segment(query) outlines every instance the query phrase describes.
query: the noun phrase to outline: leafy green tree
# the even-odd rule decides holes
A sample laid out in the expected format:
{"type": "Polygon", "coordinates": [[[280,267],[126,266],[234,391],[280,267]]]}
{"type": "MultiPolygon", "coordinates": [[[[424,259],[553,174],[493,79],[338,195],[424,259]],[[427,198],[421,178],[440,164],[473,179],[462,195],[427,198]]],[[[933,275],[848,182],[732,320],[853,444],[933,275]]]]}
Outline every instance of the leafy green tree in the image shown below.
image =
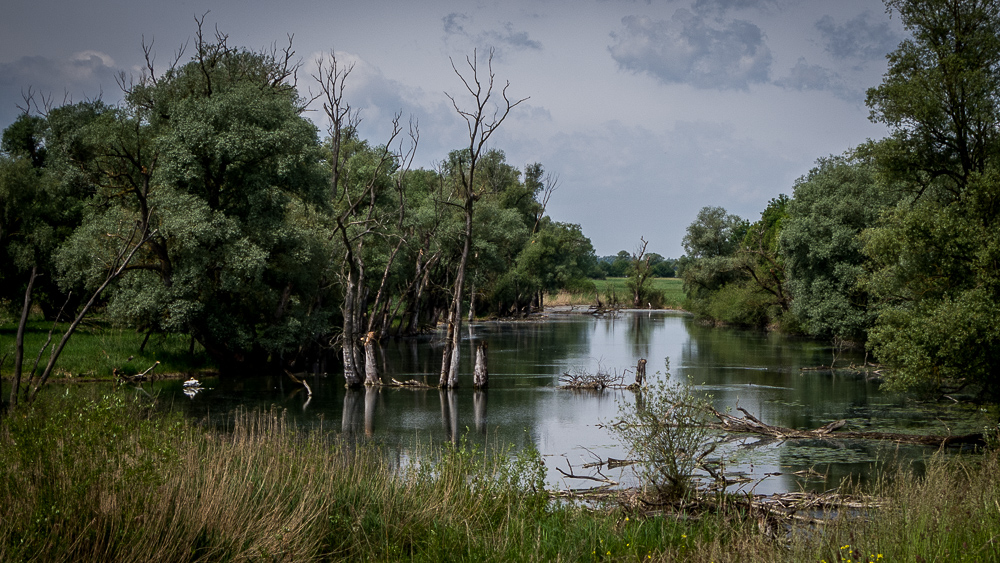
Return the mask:
{"type": "Polygon", "coordinates": [[[711,258],[732,256],[739,246],[744,237],[749,225],[745,220],[736,215],[728,214],[724,208],[708,206],[701,209],[697,215],[695,221],[690,224],[682,241],[687,255],[691,258],[711,258]]]}
{"type": "MultiPolygon", "coordinates": [[[[22,304],[14,348],[14,370],[10,398],[11,405],[17,403],[24,371],[24,337],[29,311],[37,304],[50,319],[63,309],[69,315],[79,304],[81,299],[63,295],[57,283],[57,271],[53,257],[59,247],[81,222],[85,199],[90,194],[89,186],[76,181],[72,174],[64,174],[65,167],[58,157],[49,157],[50,147],[59,148],[67,141],[61,134],[68,116],[90,118],[104,106],[99,101],[52,109],[46,118],[23,114],[3,132],[3,151],[0,155],[0,262],[6,265],[0,272],[0,297],[22,304]]],[[[66,340],[73,332],[69,329],[58,345],[58,351],[52,352],[37,381],[46,379],[66,340]]],[[[45,349],[39,350],[36,361],[26,373],[29,389],[45,349]]]]}
{"type": "Polygon", "coordinates": [[[788,324],[791,298],[787,288],[784,263],[778,247],[778,240],[786,214],[787,196],[782,195],[771,200],[758,221],[751,224],[737,217],[728,215],[720,208],[704,208],[690,228],[684,242],[690,256],[682,268],[689,308],[700,316],[729,324],[763,327],[777,323],[788,324]]]}
{"type": "Polygon", "coordinates": [[[874,167],[870,160],[859,156],[847,155],[820,159],[815,168],[796,182],[793,196],[787,207],[788,216],[784,221],[780,238],[780,246],[788,278],[788,286],[793,296],[792,309],[805,331],[815,336],[863,341],[876,316],[868,292],[858,283],[864,278],[867,263],[860,234],[865,229],[875,226],[883,210],[895,203],[893,193],[876,182],[874,167]]]}
{"type": "Polygon", "coordinates": [[[722,207],[704,207],[699,212],[695,219],[688,227],[682,242],[686,252],[682,275],[685,291],[688,301],[687,308],[700,315],[708,315],[708,301],[712,294],[741,277],[733,263],[734,256],[749,227],[748,222],[738,216],[730,214],[722,207]]]}
{"type": "Polygon", "coordinates": [[[776,321],[790,310],[791,296],[786,286],[786,277],[784,259],[779,250],[778,242],[787,214],[788,197],[782,193],[778,198],[773,198],[761,214],[761,219],[749,227],[736,254],[735,266],[745,274],[748,287],[762,298],[756,301],[768,309],[766,316],[768,322],[776,321]]]}
{"type": "Polygon", "coordinates": [[[92,287],[101,277],[90,256],[108,226],[135,222],[157,230],[128,269],[133,272],[114,287],[106,310],[113,320],[147,330],[190,332],[225,371],[250,370],[292,360],[292,355],[315,334],[325,332],[329,319],[322,308],[315,307],[329,254],[329,236],[319,212],[327,202],[328,189],[315,127],[301,115],[304,103],[294,89],[290,51],[259,53],[229,46],[224,35],[203,39],[200,27],[193,60],[157,75],[147,75],[127,89],[125,102],[75,130],[81,151],[89,152],[90,158],[74,160],[79,173],[96,187],[84,224],[58,254],[66,281],[92,287]]]}
{"type": "Polygon", "coordinates": [[[675,260],[665,258],[661,255],[657,253],[648,253],[649,264],[653,277],[675,277],[675,260]]]}
{"type": "Polygon", "coordinates": [[[997,157],[1000,151],[1000,6],[994,0],[893,0],[886,5],[897,13],[911,35],[889,57],[889,68],[881,84],[867,92],[873,120],[890,126],[893,135],[873,148],[882,181],[899,183],[905,194],[876,228],[865,233],[865,254],[871,258],[873,270],[868,288],[880,303],[878,319],[870,333],[870,345],[880,360],[891,368],[887,382],[896,387],[935,386],[952,379],[976,383],[988,394],[1000,395],[1000,168],[997,157]]]}
{"type": "Polygon", "coordinates": [[[583,286],[596,261],[591,241],[583,234],[580,225],[555,222],[546,217],[542,221],[538,232],[533,235],[517,256],[513,267],[504,273],[498,281],[495,296],[497,307],[501,312],[514,311],[516,315],[532,304],[537,307],[542,307],[541,297],[544,293],[572,287],[583,286]]]}
{"type": "Polygon", "coordinates": [[[625,250],[620,250],[616,255],[602,258],[601,264],[607,277],[625,277],[631,264],[631,260],[632,256],[630,252],[625,250]]]}

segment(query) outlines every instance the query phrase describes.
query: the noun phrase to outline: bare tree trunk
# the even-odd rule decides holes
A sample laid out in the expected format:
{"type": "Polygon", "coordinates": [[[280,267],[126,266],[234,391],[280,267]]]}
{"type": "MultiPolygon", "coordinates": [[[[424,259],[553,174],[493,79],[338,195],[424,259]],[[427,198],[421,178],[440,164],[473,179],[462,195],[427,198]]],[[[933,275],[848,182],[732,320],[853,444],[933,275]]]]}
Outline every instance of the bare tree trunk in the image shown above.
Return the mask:
{"type": "Polygon", "coordinates": [[[637,364],[636,371],[636,375],[635,384],[641,387],[644,385],[646,378],[646,367],[647,359],[640,359],[637,364]]]}
{"type": "Polygon", "coordinates": [[[470,323],[474,321],[475,315],[475,307],[476,295],[475,284],[473,283],[471,287],[470,294],[470,306],[467,321],[470,323]]]}
{"type": "Polygon", "coordinates": [[[357,347],[356,329],[356,313],[354,309],[356,305],[356,287],[353,275],[349,272],[342,309],[343,321],[341,339],[341,345],[343,357],[345,384],[348,388],[358,388],[362,383],[362,378],[359,371],[360,367],[359,354],[357,347]]]}
{"type": "Polygon", "coordinates": [[[15,355],[14,372],[10,400],[11,407],[16,406],[21,382],[23,366],[23,349],[24,333],[26,328],[27,320],[31,306],[34,283],[37,277],[37,265],[33,265],[25,294],[21,317],[18,326],[15,345],[15,355]]]}
{"type": "Polygon", "coordinates": [[[449,339],[443,359],[439,386],[443,388],[455,388],[458,384],[458,372],[460,360],[461,330],[462,319],[461,314],[462,297],[465,274],[471,245],[472,225],[473,199],[468,198],[465,209],[466,228],[464,245],[454,287],[454,294],[448,316],[448,327],[447,332],[449,339]]]}
{"type": "Polygon", "coordinates": [[[487,358],[488,343],[484,340],[479,343],[477,347],[474,371],[474,387],[477,389],[484,389],[488,387],[488,382],[489,376],[487,366],[488,359],[487,358]]]}
{"type": "Polygon", "coordinates": [[[376,386],[381,384],[381,379],[378,370],[374,347],[375,336],[375,332],[369,332],[366,336],[364,341],[365,361],[365,372],[366,376],[365,381],[365,386],[376,386]]]}
{"type": "Polygon", "coordinates": [[[451,61],[453,70],[462,82],[474,106],[467,110],[461,109],[453,96],[448,95],[455,110],[467,123],[469,145],[467,149],[469,167],[467,173],[459,163],[459,171],[464,202],[465,222],[464,244],[455,283],[448,318],[448,331],[449,341],[444,351],[439,386],[443,388],[452,388],[457,385],[460,354],[461,328],[461,309],[466,271],[471,244],[474,203],[479,197],[476,188],[476,166],[488,141],[510,113],[511,109],[527,99],[512,101],[507,97],[508,81],[499,93],[503,103],[493,103],[495,75],[492,68],[494,52],[491,48],[488,60],[486,77],[480,75],[477,54],[474,50],[472,58],[466,57],[469,77],[464,76],[451,61]]]}

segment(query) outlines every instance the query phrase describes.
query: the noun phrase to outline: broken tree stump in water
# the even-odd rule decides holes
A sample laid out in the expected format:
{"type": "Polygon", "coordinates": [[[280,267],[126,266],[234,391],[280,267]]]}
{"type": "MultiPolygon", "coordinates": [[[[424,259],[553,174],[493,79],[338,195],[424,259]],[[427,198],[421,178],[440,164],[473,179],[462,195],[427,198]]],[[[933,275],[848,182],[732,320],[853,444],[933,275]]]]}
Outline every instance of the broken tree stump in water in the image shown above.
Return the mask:
{"type": "Polygon", "coordinates": [[[365,372],[366,376],[365,383],[366,386],[381,385],[381,379],[378,371],[374,348],[375,332],[368,332],[363,341],[363,345],[365,354],[365,372]]]}
{"type": "Polygon", "coordinates": [[[488,343],[481,340],[477,347],[476,357],[474,371],[474,387],[477,389],[484,389],[488,387],[488,376],[487,359],[488,343]]]}

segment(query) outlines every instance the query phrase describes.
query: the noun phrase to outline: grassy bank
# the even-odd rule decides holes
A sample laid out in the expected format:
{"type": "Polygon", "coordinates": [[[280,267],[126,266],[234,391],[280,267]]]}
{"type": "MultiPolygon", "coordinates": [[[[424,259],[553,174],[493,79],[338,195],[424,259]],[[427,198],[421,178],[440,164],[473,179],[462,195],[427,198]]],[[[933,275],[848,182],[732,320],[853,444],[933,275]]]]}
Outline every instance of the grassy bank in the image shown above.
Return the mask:
{"type": "MultiPolygon", "coordinates": [[[[626,278],[608,278],[603,280],[592,280],[595,286],[595,291],[582,291],[570,292],[564,291],[546,296],[546,306],[566,305],[581,306],[595,305],[599,296],[603,303],[616,302],[628,304],[631,298],[630,293],[626,285],[626,278]]],[[[675,309],[680,309],[685,297],[683,290],[683,281],[678,278],[652,278],[651,283],[654,290],[661,291],[664,296],[664,308],[675,309]]]]}
{"type": "MultiPolygon", "coordinates": [[[[53,377],[92,378],[111,378],[114,369],[129,375],[142,372],[159,360],[160,364],[154,371],[159,374],[182,374],[195,373],[210,367],[208,358],[201,346],[196,344],[192,355],[190,337],[173,334],[155,334],[150,336],[144,348],[140,351],[145,335],[134,331],[112,327],[103,322],[97,320],[80,325],[59,357],[53,377]]],[[[49,322],[38,320],[28,323],[24,345],[25,371],[30,370],[53,325],[49,322]]],[[[4,375],[9,377],[12,368],[17,327],[15,323],[0,324],[0,357],[8,356],[3,368],[4,375]]],[[[52,342],[42,355],[39,364],[39,372],[44,368],[53,346],[57,344],[68,324],[60,323],[52,333],[52,342]]]]}
{"type": "Polygon", "coordinates": [[[895,478],[876,487],[887,503],[875,512],[847,514],[822,528],[805,528],[773,539],[761,534],[757,519],[735,510],[645,517],[615,504],[590,509],[551,501],[543,488],[538,455],[530,450],[515,456],[488,454],[463,444],[424,449],[420,466],[398,467],[380,450],[343,443],[335,435],[292,428],[279,411],[233,415],[227,431],[208,430],[124,391],[86,399],[53,394],[0,420],[0,561],[98,560],[249,561],[379,560],[448,561],[846,561],[995,560],[1000,522],[1000,467],[995,456],[954,460],[932,459],[924,479],[895,478]]]}

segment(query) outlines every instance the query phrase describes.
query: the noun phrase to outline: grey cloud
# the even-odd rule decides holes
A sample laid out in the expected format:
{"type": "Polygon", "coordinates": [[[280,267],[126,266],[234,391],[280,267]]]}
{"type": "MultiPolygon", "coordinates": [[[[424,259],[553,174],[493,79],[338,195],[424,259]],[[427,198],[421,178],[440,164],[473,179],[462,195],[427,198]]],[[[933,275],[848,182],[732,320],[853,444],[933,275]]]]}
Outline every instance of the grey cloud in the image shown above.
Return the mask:
{"type": "Polygon", "coordinates": [[[687,83],[699,88],[728,89],[746,89],[750,83],[767,82],[772,54],[765,43],[763,33],[755,24],[742,20],[727,21],[720,27],[712,26],[703,18],[683,9],[676,11],[671,21],[651,19],[647,17],[629,16],[622,19],[624,30],[611,34],[615,44],[608,47],[612,57],[622,69],[648,73],[664,83],[687,83]]]}
{"type": "Polygon", "coordinates": [[[839,26],[830,15],[825,15],[815,23],[815,27],[821,34],[827,51],[834,57],[840,59],[853,59],[870,60],[883,58],[885,54],[894,49],[901,39],[892,29],[887,22],[876,22],[871,12],[865,12],[839,26]]]}
{"type": "Polygon", "coordinates": [[[463,23],[472,20],[469,16],[465,14],[453,12],[442,18],[445,32],[450,35],[457,34],[466,35],[463,23]]]}
{"type": "Polygon", "coordinates": [[[800,58],[794,67],[790,69],[788,76],[775,80],[775,84],[784,88],[801,91],[812,90],[829,91],[838,97],[850,101],[858,101],[861,95],[860,91],[849,87],[847,82],[836,72],[820,65],[810,64],[804,58],[800,58]]]}
{"type": "Polygon", "coordinates": [[[55,59],[37,56],[20,58],[14,61],[0,64],[0,128],[5,127],[15,119],[20,112],[17,105],[24,105],[22,94],[30,90],[37,94],[36,101],[41,102],[40,97],[50,98],[54,105],[92,99],[102,98],[111,103],[117,102],[122,94],[117,88],[107,91],[102,89],[102,85],[114,85],[119,70],[109,56],[96,52],[83,52],[66,59],[55,59]]]}
{"type": "Polygon", "coordinates": [[[779,2],[776,0],[696,0],[693,5],[693,9],[698,13],[713,14],[722,14],[734,10],[748,10],[769,11],[778,6],[779,2]]]}
{"type": "Polygon", "coordinates": [[[507,22],[504,27],[502,32],[494,31],[490,31],[484,32],[484,36],[489,39],[492,39],[494,43],[504,44],[519,49],[528,49],[541,50],[542,44],[535,40],[530,39],[526,31],[514,31],[512,22],[507,22]]]}
{"type": "Polygon", "coordinates": [[[461,36],[467,38],[478,45],[487,45],[495,47],[507,47],[520,50],[526,49],[541,50],[543,45],[538,41],[531,39],[527,32],[515,30],[513,22],[505,22],[500,30],[484,30],[474,34],[465,28],[472,25],[473,19],[466,14],[454,12],[449,14],[442,19],[444,30],[447,36],[461,36]]]}

